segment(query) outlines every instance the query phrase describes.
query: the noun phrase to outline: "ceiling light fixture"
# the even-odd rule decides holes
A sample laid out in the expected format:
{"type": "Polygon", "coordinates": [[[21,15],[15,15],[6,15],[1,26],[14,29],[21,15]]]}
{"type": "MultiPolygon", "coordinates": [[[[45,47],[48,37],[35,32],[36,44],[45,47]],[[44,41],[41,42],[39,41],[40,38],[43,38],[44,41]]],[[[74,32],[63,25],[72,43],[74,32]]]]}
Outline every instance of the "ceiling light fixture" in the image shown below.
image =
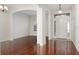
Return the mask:
{"type": "Polygon", "coordinates": [[[0,11],[4,12],[7,11],[8,11],[8,7],[3,4],[4,5],[0,5],[0,11]]]}
{"type": "Polygon", "coordinates": [[[61,4],[59,4],[59,8],[58,13],[61,14],[62,12],[61,8],[61,4]]]}

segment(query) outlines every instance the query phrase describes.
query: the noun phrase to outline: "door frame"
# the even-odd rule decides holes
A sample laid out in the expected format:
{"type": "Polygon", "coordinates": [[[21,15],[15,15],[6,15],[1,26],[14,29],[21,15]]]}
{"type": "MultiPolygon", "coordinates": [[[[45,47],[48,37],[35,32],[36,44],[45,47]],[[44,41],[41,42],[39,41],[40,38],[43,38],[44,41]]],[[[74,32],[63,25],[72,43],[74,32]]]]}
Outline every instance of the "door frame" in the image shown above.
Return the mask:
{"type": "MultiPolygon", "coordinates": [[[[71,24],[70,23],[70,13],[64,13],[60,14],[54,14],[54,23],[53,21],[54,25],[54,38],[56,38],[56,19],[55,21],[56,16],[59,16],[64,15],[69,16],[69,19],[67,23],[71,24]]],[[[70,30],[69,33],[67,29],[67,39],[71,38],[70,37],[70,30]]],[[[69,27],[70,29],[70,24],[69,27]]]]}

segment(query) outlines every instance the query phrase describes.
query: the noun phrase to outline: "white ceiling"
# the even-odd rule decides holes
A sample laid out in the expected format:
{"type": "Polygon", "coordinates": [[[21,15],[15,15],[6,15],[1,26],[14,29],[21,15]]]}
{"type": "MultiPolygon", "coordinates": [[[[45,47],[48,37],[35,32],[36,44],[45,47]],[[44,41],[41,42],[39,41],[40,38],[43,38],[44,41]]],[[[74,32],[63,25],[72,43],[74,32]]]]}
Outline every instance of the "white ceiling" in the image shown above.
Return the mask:
{"type": "MultiPolygon", "coordinates": [[[[38,5],[44,8],[47,8],[53,10],[58,10],[59,6],[59,4],[40,4],[38,5]]],[[[73,6],[73,4],[61,4],[62,11],[63,10],[71,10],[73,6]]]]}
{"type": "MultiPolygon", "coordinates": [[[[59,4],[38,4],[38,6],[45,8],[50,9],[54,11],[57,11],[59,7],[59,4]]],[[[66,11],[67,10],[71,10],[73,6],[73,4],[61,4],[61,6],[62,10],[66,11]]],[[[36,15],[36,12],[31,10],[25,10],[18,12],[26,15],[36,15]]],[[[19,6],[21,5],[15,4],[11,4],[13,5],[10,4],[6,6],[9,6],[11,8],[13,6],[17,6],[15,5],[19,6]]],[[[26,3],[25,5],[27,5],[26,3]]]]}

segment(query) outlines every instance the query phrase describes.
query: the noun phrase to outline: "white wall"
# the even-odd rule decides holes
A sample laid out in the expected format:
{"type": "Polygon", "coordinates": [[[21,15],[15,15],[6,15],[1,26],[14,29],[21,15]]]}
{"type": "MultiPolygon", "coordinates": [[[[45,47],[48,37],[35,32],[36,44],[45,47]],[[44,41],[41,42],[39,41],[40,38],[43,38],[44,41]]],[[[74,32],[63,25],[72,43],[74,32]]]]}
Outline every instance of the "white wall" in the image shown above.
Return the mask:
{"type": "Polygon", "coordinates": [[[77,4],[78,5],[74,5],[72,9],[71,16],[71,38],[78,51],[79,51],[79,5],[77,4]]]}
{"type": "Polygon", "coordinates": [[[48,25],[48,33],[49,39],[52,39],[54,34],[53,33],[54,28],[53,23],[53,19],[52,12],[53,11],[49,10],[48,15],[48,23],[47,21],[48,25]]]}
{"type": "Polygon", "coordinates": [[[9,40],[9,31],[10,33],[9,28],[9,13],[8,12],[6,13],[0,12],[0,43],[2,41],[9,40]]]}
{"type": "Polygon", "coordinates": [[[78,50],[79,52],[79,4],[75,5],[75,43],[74,43],[76,47],[78,50]]]}
{"type": "Polygon", "coordinates": [[[23,14],[17,13],[13,15],[13,38],[17,38],[21,37],[28,36],[29,32],[29,27],[28,29],[29,23],[29,17],[23,14]]]}
{"type": "Polygon", "coordinates": [[[71,38],[74,44],[75,42],[75,5],[74,5],[71,12],[71,31],[70,29],[71,33],[71,38]]]}
{"type": "Polygon", "coordinates": [[[27,36],[32,36],[30,35],[35,36],[37,35],[37,31],[34,31],[34,25],[37,24],[36,17],[36,15],[27,15],[20,13],[15,13],[13,16],[13,38],[17,38],[27,36]]]}
{"type": "Polygon", "coordinates": [[[37,31],[34,31],[34,25],[37,25],[37,22],[36,15],[32,15],[30,16],[29,17],[29,24],[30,22],[29,28],[30,32],[29,30],[29,35],[37,36],[35,35],[37,35],[37,31]]]}

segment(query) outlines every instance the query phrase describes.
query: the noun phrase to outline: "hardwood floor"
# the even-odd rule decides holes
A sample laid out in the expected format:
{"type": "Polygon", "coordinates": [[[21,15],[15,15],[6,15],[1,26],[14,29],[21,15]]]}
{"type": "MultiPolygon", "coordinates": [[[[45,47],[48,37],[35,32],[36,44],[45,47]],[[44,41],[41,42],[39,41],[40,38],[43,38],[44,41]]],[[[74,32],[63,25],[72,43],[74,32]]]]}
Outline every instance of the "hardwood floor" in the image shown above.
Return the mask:
{"type": "Polygon", "coordinates": [[[44,54],[41,55],[78,55],[79,54],[72,41],[69,41],[65,39],[57,39],[53,40],[55,39],[47,40],[46,41],[47,43],[43,46],[42,47],[36,44],[36,37],[34,36],[27,36],[29,37],[24,37],[13,40],[14,41],[9,41],[1,42],[1,55],[38,55],[40,54],[36,52],[39,51],[41,48],[43,50],[44,54]],[[39,49],[36,48],[39,47],[39,49]]]}
{"type": "Polygon", "coordinates": [[[35,44],[36,46],[36,42],[34,41],[36,41],[35,36],[31,36],[29,37],[30,36],[26,37],[18,38],[17,39],[10,41],[10,40],[3,42],[1,42],[1,54],[4,55],[18,55],[22,54],[21,55],[25,54],[29,55],[27,54],[35,54],[34,49],[33,51],[35,44]]]}

